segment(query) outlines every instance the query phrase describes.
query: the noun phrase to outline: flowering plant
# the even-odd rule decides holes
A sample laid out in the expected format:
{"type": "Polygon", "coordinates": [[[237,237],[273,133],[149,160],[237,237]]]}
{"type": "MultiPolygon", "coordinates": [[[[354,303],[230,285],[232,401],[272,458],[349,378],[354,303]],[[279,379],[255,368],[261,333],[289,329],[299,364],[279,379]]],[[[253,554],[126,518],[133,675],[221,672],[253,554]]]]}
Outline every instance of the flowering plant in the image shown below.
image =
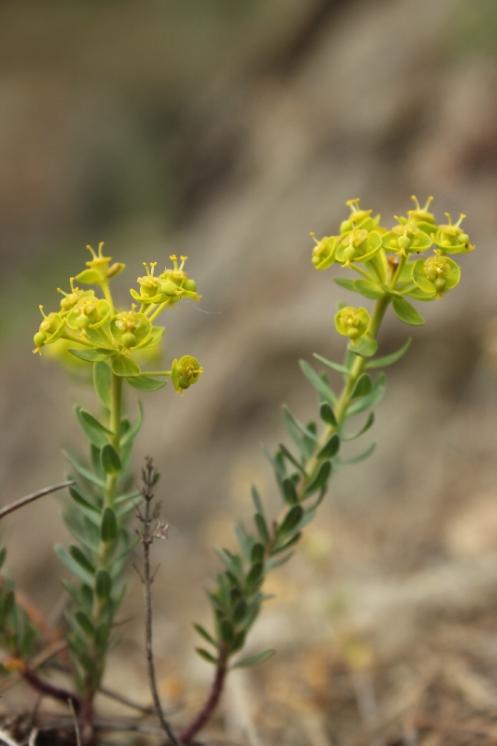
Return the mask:
{"type": "MultiPolygon", "coordinates": [[[[17,598],[12,581],[0,582],[0,646],[10,655],[3,660],[3,671],[19,671],[35,688],[60,700],[72,703],[92,735],[92,702],[101,682],[116,613],[125,591],[124,574],[134,544],[127,521],[138,506],[139,538],[144,547],[147,653],[154,704],[169,745],[190,745],[215,712],[230,668],[254,665],[272,656],[272,649],[245,656],[241,651],[266,599],[263,585],[268,573],[290,559],[306,525],[314,518],[334,470],[369,457],[374,445],[351,458],[342,455],[347,443],[363,436],[374,424],[373,410],[386,389],[383,369],[397,362],[409,348],[410,338],[396,351],[378,355],[378,333],[389,306],[402,322],[416,327],[425,321],[412,302],[440,300],[460,283],[461,269],[452,257],[475,249],[461,226],[464,216],[439,224],[430,209],[431,197],[422,207],[414,197],[414,208],[385,226],[379,216],[361,208],[358,200],[349,200],[350,213],[336,233],[315,240],[311,263],[320,271],[338,265],[354,274],[334,280],[341,287],[374,302],[373,308],[340,304],[334,318],[336,332],[349,339],[343,361],[336,362],[318,354],[314,356],[327,372],[318,371],[306,361],[301,361],[302,372],[319,397],[319,414],[315,421],[304,423],[285,406],[282,414],[292,445],[281,444],[269,457],[282,503],[280,514],[270,519],[258,490],[252,487],[253,525],[236,524],[237,549],[219,548],[218,553],[223,565],[208,593],[213,622],[210,630],[199,624],[193,625],[203,641],[196,652],[215,667],[211,689],[201,710],[176,734],[162,712],[153,667],[150,581],[150,550],[154,539],[164,534],[153,499],[158,477],[150,460],[143,471],[144,490],[129,489],[128,470],[133,442],[141,427],[142,414],[133,422],[123,414],[123,385],[147,391],[161,388],[169,377],[175,389],[181,393],[197,381],[203,369],[191,354],[174,360],[167,370],[142,370],[143,355],[157,347],[165,331],[155,323],[161,313],[185,299],[198,300],[197,286],[184,270],[185,258],[170,257],[173,265],[156,275],[156,263],[148,263],[131,294],[133,302],[126,310],[116,306],[108,282],[125,268],[104,255],[102,243],[81,272],[70,280],[70,289],[62,292],[59,309],[45,315],[34,337],[35,352],[42,353],[62,342],[71,355],[92,368],[94,388],[104,414],[103,419],[78,406],[75,413],[89,444],[89,461],[84,463],[71,455],[70,507],[64,517],[75,542],[68,548],[57,546],[57,554],[74,578],[64,584],[71,599],[66,612],[66,638],[71,654],[76,693],[65,691],[40,678],[29,662],[38,642],[38,628],[17,598]],[[370,412],[358,427],[350,422],[365,412],[370,412]],[[338,387],[328,378],[330,372],[341,379],[338,387]]],[[[0,550],[0,568],[5,559],[5,550],[0,550]]]]}
{"type": "MultiPolygon", "coordinates": [[[[55,552],[74,578],[63,582],[71,600],[66,611],[66,637],[70,652],[77,695],[74,699],[87,722],[92,721],[92,702],[101,682],[115,618],[125,591],[124,574],[135,542],[129,529],[129,519],[142,499],[141,493],[130,487],[129,467],[133,443],[142,425],[142,409],[134,422],[126,416],[124,404],[124,385],[144,391],[161,389],[170,378],[176,391],[183,392],[198,380],[202,369],[197,359],[189,354],[173,360],[168,370],[143,371],[142,361],[148,351],[157,349],[165,329],[156,323],[161,314],[185,299],[199,300],[196,284],[184,270],[186,257],[170,256],[172,265],[156,276],[156,263],[145,264],[146,274],[137,278],[138,288],[130,291],[133,301],[128,309],[116,306],[109,282],[124,270],[125,264],[112,262],[100,242],[97,252],[88,245],[91,257],[82,271],[70,278],[68,291],[60,290],[61,298],[58,309],[47,313],[40,307],[43,318],[34,338],[35,352],[41,354],[52,345],[59,354],[58,343],[64,342],[63,354],[69,353],[92,369],[94,389],[102,413],[93,414],[80,406],[76,406],[76,416],[89,445],[89,460],[84,463],[69,453],[72,482],[69,488],[71,503],[63,517],[75,541],[69,547],[57,546],[55,552]]],[[[36,636],[35,629],[21,609],[16,606],[13,589],[7,586],[2,590],[7,600],[6,622],[0,633],[17,662],[7,666],[20,668],[34,685],[46,692],[46,687],[24,663],[32,652],[36,636]]]]}

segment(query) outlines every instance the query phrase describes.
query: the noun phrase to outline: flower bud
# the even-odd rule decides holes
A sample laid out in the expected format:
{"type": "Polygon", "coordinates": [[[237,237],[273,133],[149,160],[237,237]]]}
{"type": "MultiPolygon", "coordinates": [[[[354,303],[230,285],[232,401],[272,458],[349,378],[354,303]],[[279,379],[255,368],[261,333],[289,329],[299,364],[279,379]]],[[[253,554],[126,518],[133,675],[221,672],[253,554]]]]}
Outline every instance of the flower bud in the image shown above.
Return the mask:
{"type": "Polygon", "coordinates": [[[198,360],[194,357],[190,355],[185,355],[180,358],[172,361],[171,378],[174,388],[179,392],[185,390],[197,381],[203,370],[198,360]]]}
{"type": "Polygon", "coordinates": [[[347,306],[340,309],[335,316],[335,326],[340,335],[349,337],[351,340],[355,340],[364,335],[368,330],[370,323],[370,315],[366,308],[347,306]]]}

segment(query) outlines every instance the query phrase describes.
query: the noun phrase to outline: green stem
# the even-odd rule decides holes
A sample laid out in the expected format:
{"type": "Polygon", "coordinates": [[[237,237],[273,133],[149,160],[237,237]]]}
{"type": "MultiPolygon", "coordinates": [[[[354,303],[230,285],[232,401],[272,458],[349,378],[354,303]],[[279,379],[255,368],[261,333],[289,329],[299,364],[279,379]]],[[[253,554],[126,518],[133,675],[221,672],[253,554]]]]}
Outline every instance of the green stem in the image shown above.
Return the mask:
{"type": "Polygon", "coordinates": [[[161,303],[155,310],[155,311],[148,316],[149,320],[151,321],[155,320],[160,313],[164,310],[167,305],[167,303],[161,303]]]}
{"type": "Polygon", "coordinates": [[[106,281],[101,283],[101,288],[105,299],[109,304],[111,308],[112,313],[114,313],[114,304],[112,294],[109,285],[108,281],[106,281]]]}
{"type": "MultiPolygon", "coordinates": [[[[119,439],[122,410],[122,378],[113,374],[112,381],[111,401],[109,421],[109,428],[112,432],[110,442],[120,456],[119,439]]],[[[104,495],[102,513],[107,508],[112,508],[114,504],[118,479],[118,473],[107,474],[104,495]]],[[[95,649],[94,653],[97,675],[91,682],[87,696],[87,702],[91,702],[94,696],[104,669],[105,655],[95,649]]],[[[96,565],[97,572],[101,570],[108,570],[109,560],[113,547],[112,542],[105,542],[101,540],[96,565]]],[[[93,609],[93,625],[98,628],[106,611],[106,604],[94,592],[93,609]]]]}

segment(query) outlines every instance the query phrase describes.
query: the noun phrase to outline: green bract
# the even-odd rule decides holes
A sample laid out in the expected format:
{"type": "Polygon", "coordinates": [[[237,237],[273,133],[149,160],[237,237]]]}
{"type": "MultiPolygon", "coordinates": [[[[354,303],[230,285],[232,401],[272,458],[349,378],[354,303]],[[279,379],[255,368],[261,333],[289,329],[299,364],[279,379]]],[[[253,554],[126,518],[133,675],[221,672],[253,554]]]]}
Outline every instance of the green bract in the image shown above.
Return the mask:
{"type": "Polygon", "coordinates": [[[408,219],[401,222],[390,231],[383,236],[383,246],[386,250],[395,252],[401,255],[405,255],[411,252],[419,253],[428,250],[432,245],[432,240],[429,234],[422,230],[418,222],[412,219],[408,219]]]}
{"type": "Polygon", "coordinates": [[[444,293],[456,287],[459,283],[461,275],[461,271],[459,265],[453,260],[448,257],[440,255],[436,255],[424,260],[420,260],[415,263],[412,276],[413,281],[420,290],[427,295],[428,299],[432,297],[440,298],[444,293]]]}
{"type": "Polygon", "coordinates": [[[380,234],[375,231],[370,232],[365,228],[355,228],[342,235],[337,246],[336,253],[336,261],[345,266],[350,267],[353,262],[365,262],[373,258],[375,254],[379,251],[382,245],[382,240],[380,234]]]}
{"type": "Polygon", "coordinates": [[[175,389],[180,392],[185,390],[197,381],[203,370],[198,360],[194,357],[190,355],[185,355],[178,359],[173,360],[171,378],[175,389]]]}
{"type": "Polygon", "coordinates": [[[448,220],[447,224],[439,225],[434,237],[434,243],[440,250],[446,253],[453,254],[466,253],[472,251],[475,247],[470,242],[468,234],[463,231],[461,224],[466,217],[462,212],[457,222],[453,225],[452,219],[449,213],[445,213],[448,220]]]}
{"type": "Polygon", "coordinates": [[[367,332],[370,322],[370,316],[368,310],[362,307],[357,307],[347,306],[342,308],[335,314],[335,327],[340,334],[354,340],[363,335],[367,332]]]}

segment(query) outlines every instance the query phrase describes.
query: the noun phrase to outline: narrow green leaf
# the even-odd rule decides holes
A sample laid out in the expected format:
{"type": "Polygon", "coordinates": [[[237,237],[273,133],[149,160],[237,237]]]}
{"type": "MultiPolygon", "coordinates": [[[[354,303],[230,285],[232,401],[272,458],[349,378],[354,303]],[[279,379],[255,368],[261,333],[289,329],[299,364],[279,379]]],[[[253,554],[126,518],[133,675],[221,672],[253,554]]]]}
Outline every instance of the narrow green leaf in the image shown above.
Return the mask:
{"type": "Polygon", "coordinates": [[[2,567],[5,561],[7,552],[5,547],[2,547],[0,550],[0,568],[2,567]]]}
{"type": "Polygon", "coordinates": [[[166,380],[163,378],[158,378],[144,374],[134,376],[128,376],[126,379],[131,386],[139,390],[148,391],[153,391],[161,389],[166,385],[166,380]]]}
{"type": "Polygon", "coordinates": [[[105,474],[102,467],[101,460],[101,455],[100,451],[101,449],[92,443],[90,446],[90,455],[91,465],[95,473],[101,478],[105,478],[105,474]]]}
{"type": "Polygon", "coordinates": [[[116,539],[118,531],[118,525],[116,515],[113,509],[109,507],[106,507],[103,513],[101,527],[101,538],[103,542],[111,542],[116,539]]]}
{"type": "Polygon", "coordinates": [[[334,278],[334,282],[339,286],[347,290],[354,292],[356,292],[355,283],[355,281],[348,278],[334,278]]]}
{"type": "Polygon", "coordinates": [[[103,405],[107,410],[111,408],[112,373],[108,363],[101,361],[96,361],[93,367],[93,384],[98,397],[103,405]]]}
{"type": "Polygon", "coordinates": [[[297,504],[299,500],[297,493],[294,482],[289,478],[283,480],[281,485],[283,497],[285,501],[288,505],[293,505],[297,504]]]}
{"type": "Polygon", "coordinates": [[[284,535],[294,531],[300,522],[304,514],[304,510],[301,505],[295,505],[287,512],[281,524],[278,526],[277,531],[278,535],[284,535]]]}
{"type": "MultiPolygon", "coordinates": [[[[291,537],[291,538],[287,540],[281,539],[277,544],[271,551],[271,557],[282,554],[284,552],[285,552],[299,541],[301,537],[301,532],[298,532],[291,537]]],[[[284,563],[282,562],[275,565],[274,560],[270,560],[271,564],[271,569],[279,565],[284,563]]]]}
{"type": "Polygon", "coordinates": [[[134,505],[137,499],[143,499],[142,493],[136,490],[132,490],[134,491],[118,495],[115,499],[114,504],[116,507],[125,505],[130,502],[134,505]]]}
{"type": "Polygon", "coordinates": [[[342,466],[356,464],[365,460],[373,453],[376,447],[376,443],[372,443],[366,450],[356,456],[345,459],[337,459],[337,465],[342,466]]]}
{"type": "MultiPolygon", "coordinates": [[[[287,563],[293,556],[294,552],[291,551],[283,556],[275,556],[268,560],[266,564],[268,570],[273,570],[278,568],[287,563]]],[[[297,537],[300,537],[300,534],[297,534],[297,537]]]]}
{"type": "Polygon", "coordinates": [[[365,433],[373,426],[375,418],[374,412],[369,412],[368,416],[366,421],[362,427],[354,433],[348,435],[342,432],[342,440],[348,441],[355,440],[365,433]]]}
{"type": "Polygon", "coordinates": [[[135,420],[121,437],[120,442],[121,447],[125,447],[132,443],[139,432],[141,428],[143,421],[143,406],[140,401],[138,404],[138,410],[139,410],[137,419],[135,420]]]}
{"type": "Polygon", "coordinates": [[[247,604],[245,599],[241,598],[236,604],[233,610],[233,620],[236,626],[241,624],[246,616],[248,608],[247,604]]]}
{"type": "Polygon", "coordinates": [[[100,599],[105,600],[109,600],[111,592],[112,584],[112,580],[110,575],[107,571],[103,570],[98,570],[95,581],[95,586],[97,595],[100,599]]]}
{"type": "Polygon", "coordinates": [[[256,654],[247,656],[240,659],[232,665],[232,668],[241,668],[250,667],[256,665],[265,661],[272,657],[276,651],[272,649],[268,649],[256,654]]]}
{"type": "Polygon", "coordinates": [[[255,619],[258,613],[258,609],[253,610],[253,619],[250,618],[246,620],[245,624],[245,628],[235,635],[234,639],[231,645],[231,652],[233,653],[239,650],[244,646],[247,632],[247,628],[248,629],[255,619]]]}
{"type": "Polygon", "coordinates": [[[256,513],[254,517],[255,524],[261,538],[264,544],[268,543],[270,539],[270,536],[266,521],[264,517],[261,513],[256,513]]]}
{"type": "Polygon", "coordinates": [[[112,435],[111,431],[101,423],[92,415],[81,407],[77,406],[75,409],[78,420],[85,434],[92,444],[93,444],[99,448],[103,447],[108,441],[108,437],[112,435]]]}
{"type": "Polygon", "coordinates": [[[256,512],[263,516],[264,514],[264,510],[261,497],[256,487],[253,484],[251,487],[251,494],[254,505],[256,512]]]}
{"type": "Polygon", "coordinates": [[[254,563],[262,562],[264,559],[264,554],[265,552],[263,544],[257,543],[252,547],[251,556],[251,562],[254,563]]]}
{"type": "Polygon", "coordinates": [[[93,583],[94,576],[94,572],[87,570],[71,556],[63,546],[56,545],[54,549],[57,556],[69,571],[78,577],[84,582],[91,584],[93,583]]]}
{"type": "Polygon", "coordinates": [[[101,458],[102,466],[106,474],[115,474],[120,472],[122,468],[121,460],[117,452],[111,444],[107,443],[101,450],[101,458]]]}
{"type": "Polygon", "coordinates": [[[78,609],[75,613],[74,617],[80,627],[89,638],[93,639],[95,635],[95,630],[88,616],[82,611],[78,609]]]}
{"type": "Polygon", "coordinates": [[[249,536],[242,522],[237,522],[235,525],[235,534],[243,557],[247,560],[250,558],[251,553],[254,540],[251,536],[249,536]]]}
{"type": "Polygon", "coordinates": [[[263,579],[264,573],[264,562],[255,562],[252,566],[247,576],[246,581],[246,587],[248,592],[252,592],[259,586],[263,579]]]}
{"type": "Polygon", "coordinates": [[[215,647],[217,647],[217,642],[207,630],[201,625],[197,623],[194,623],[193,626],[197,633],[207,641],[215,647]]]}
{"type": "Polygon", "coordinates": [[[212,663],[213,664],[217,664],[218,661],[217,658],[208,651],[203,648],[197,647],[195,649],[198,655],[208,662],[212,663]]]}
{"type": "Polygon", "coordinates": [[[232,642],[234,637],[234,630],[232,624],[228,621],[224,619],[219,626],[220,637],[223,642],[228,644],[232,642]]]}
{"type": "Polygon", "coordinates": [[[319,489],[324,491],[326,488],[327,482],[331,474],[332,466],[330,461],[324,461],[321,465],[315,477],[307,486],[304,493],[304,497],[311,495],[319,489]]]}
{"type": "Polygon", "coordinates": [[[112,372],[117,376],[122,377],[134,376],[140,374],[140,369],[136,362],[123,355],[114,355],[111,359],[112,372]]]}
{"type": "Polygon", "coordinates": [[[355,290],[368,299],[372,299],[376,300],[385,296],[385,292],[381,286],[374,282],[361,279],[355,281],[355,290]]]}
{"type": "Polygon", "coordinates": [[[93,520],[98,520],[100,511],[97,507],[89,502],[81,493],[79,489],[76,485],[71,485],[69,489],[69,493],[71,497],[78,505],[89,518],[93,520]]]}
{"type": "Polygon", "coordinates": [[[284,444],[279,444],[279,449],[283,456],[305,476],[306,474],[304,469],[295,456],[291,452],[284,444]]]}
{"type": "Polygon", "coordinates": [[[305,360],[300,360],[300,366],[303,374],[320,395],[321,399],[331,405],[333,405],[335,401],[335,396],[329,385],[324,378],[313,369],[305,360]]]}
{"type": "Polygon", "coordinates": [[[407,324],[415,326],[424,324],[426,322],[419,312],[410,303],[403,298],[399,297],[394,297],[392,303],[394,311],[399,318],[407,324]]]}
{"type": "Polygon", "coordinates": [[[15,611],[16,606],[16,602],[14,590],[11,587],[5,594],[3,602],[2,615],[5,620],[8,620],[9,616],[15,611]]]}
{"type": "Polygon", "coordinates": [[[367,369],[374,369],[387,367],[395,363],[401,359],[410,347],[413,338],[408,338],[404,344],[396,351],[387,355],[369,361],[365,364],[367,369]]]}
{"type": "Polygon", "coordinates": [[[350,404],[347,409],[347,415],[357,414],[366,410],[367,409],[372,407],[380,401],[385,391],[386,381],[384,374],[381,374],[373,385],[371,392],[368,395],[356,398],[350,404]]]}
{"type": "Polygon", "coordinates": [[[63,450],[64,455],[78,474],[82,476],[86,481],[91,483],[101,488],[105,486],[104,480],[100,478],[95,474],[88,468],[82,464],[71,454],[63,450]]]}
{"type": "Polygon", "coordinates": [[[64,520],[67,527],[74,538],[78,541],[80,545],[89,549],[92,554],[97,553],[100,545],[100,516],[93,514],[81,513],[74,511],[68,511],[64,516],[64,520]]]}
{"type": "Polygon", "coordinates": [[[303,440],[302,435],[314,441],[317,441],[316,435],[301,422],[296,418],[286,405],[282,406],[285,424],[290,435],[298,446],[302,447],[303,440]]]}
{"type": "Polygon", "coordinates": [[[340,446],[340,438],[337,433],[334,433],[323,447],[318,454],[318,459],[331,459],[336,455],[339,450],[340,446]]]}
{"type": "Polygon", "coordinates": [[[352,399],[368,395],[372,391],[373,383],[370,377],[367,373],[363,373],[357,380],[355,385],[351,394],[352,399]]]}
{"type": "Polygon", "coordinates": [[[369,430],[372,426],[374,424],[375,418],[374,412],[370,412],[365,423],[362,428],[358,431],[350,435],[347,435],[342,432],[342,440],[347,441],[351,441],[356,439],[369,430]]]}
{"type": "Polygon", "coordinates": [[[76,357],[86,362],[97,362],[107,360],[112,353],[112,350],[98,349],[85,348],[83,349],[69,349],[69,352],[76,357]]]}
{"type": "Polygon", "coordinates": [[[95,568],[90,561],[79,547],[75,545],[71,545],[69,548],[69,553],[74,560],[84,569],[92,576],[95,574],[95,568]]]}
{"type": "Polygon", "coordinates": [[[320,362],[331,369],[346,376],[348,376],[350,372],[344,365],[337,363],[326,358],[314,352],[314,357],[320,362]]]}
{"type": "Polygon", "coordinates": [[[320,409],[320,416],[323,421],[331,426],[336,427],[337,423],[332,407],[326,403],[322,403],[320,409]]]}

